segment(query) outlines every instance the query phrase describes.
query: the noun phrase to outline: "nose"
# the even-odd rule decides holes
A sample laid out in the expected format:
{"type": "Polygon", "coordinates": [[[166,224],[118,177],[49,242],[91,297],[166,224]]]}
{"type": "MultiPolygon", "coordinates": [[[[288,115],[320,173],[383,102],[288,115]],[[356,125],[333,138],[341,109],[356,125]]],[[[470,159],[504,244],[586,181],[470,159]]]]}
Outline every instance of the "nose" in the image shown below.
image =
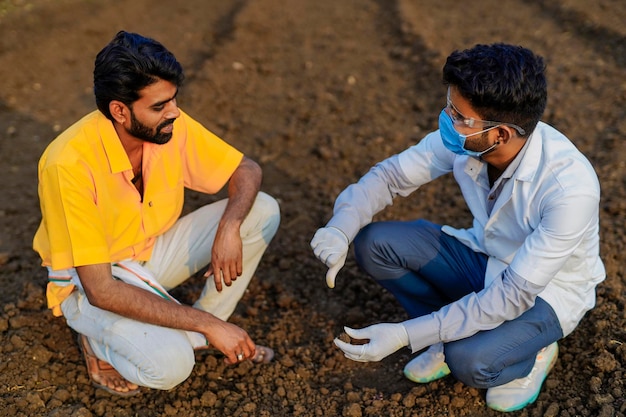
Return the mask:
{"type": "Polygon", "coordinates": [[[179,117],[180,115],[180,111],[177,105],[176,99],[172,99],[166,106],[167,106],[165,114],[165,118],[168,119],[175,119],[179,117]]]}

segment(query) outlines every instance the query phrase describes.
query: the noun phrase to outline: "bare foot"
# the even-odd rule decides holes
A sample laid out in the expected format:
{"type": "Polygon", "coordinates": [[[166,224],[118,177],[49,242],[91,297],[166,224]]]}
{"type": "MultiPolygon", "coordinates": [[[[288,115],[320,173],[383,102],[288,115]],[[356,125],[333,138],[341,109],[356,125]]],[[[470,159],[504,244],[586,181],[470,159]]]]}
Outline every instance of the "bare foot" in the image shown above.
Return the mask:
{"type": "Polygon", "coordinates": [[[124,378],[108,363],[97,358],[90,345],[86,336],[80,334],[78,340],[80,349],[85,359],[88,372],[93,385],[106,391],[112,394],[123,396],[133,396],[140,392],[138,385],[131,383],[124,378]]]}
{"type": "Polygon", "coordinates": [[[250,360],[254,363],[263,363],[263,364],[271,362],[273,360],[275,353],[271,348],[264,346],[260,345],[256,345],[256,351],[255,356],[250,360]]]}

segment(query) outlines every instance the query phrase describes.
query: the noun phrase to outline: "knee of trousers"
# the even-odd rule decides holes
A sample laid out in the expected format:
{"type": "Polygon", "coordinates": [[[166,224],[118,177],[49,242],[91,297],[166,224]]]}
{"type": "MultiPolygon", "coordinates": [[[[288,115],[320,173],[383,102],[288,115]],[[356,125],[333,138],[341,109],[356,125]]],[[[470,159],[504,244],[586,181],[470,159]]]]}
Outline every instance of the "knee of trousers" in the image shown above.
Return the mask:
{"type": "Polygon", "coordinates": [[[271,196],[263,192],[259,192],[251,209],[251,214],[259,217],[264,239],[267,242],[271,241],[277,230],[280,223],[280,208],[278,202],[271,196]]]}
{"type": "Polygon", "coordinates": [[[182,383],[190,376],[195,364],[195,358],[193,349],[189,348],[189,352],[172,352],[159,348],[150,353],[151,358],[149,366],[138,370],[140,380],[138,384],[154,389],[165,390],[171,389],[182,383]]]}
{"type": "Polygon", "coordinates": [[[493,381],[495,381],[500,372],[495,370],[492,365],[486,363],[485,358],[482,352],[468,349],[461,344],[450,343],[445,345],[444,353],[446,362],[453,376],[464,384],[476,388],[489,388],[493,386],[493,381]]]}
{"type": "Polygon", "coordinates": [[[376,248],[380,246],[382,242],[380,233],[377,232],[377,223],[370,223],[361,229],[353,241],[354,254],[356,263],[362,270],[371,275],[377,270],[377,266],[374,260],[379,258],[379,256],[376,252],[376,248]]]}

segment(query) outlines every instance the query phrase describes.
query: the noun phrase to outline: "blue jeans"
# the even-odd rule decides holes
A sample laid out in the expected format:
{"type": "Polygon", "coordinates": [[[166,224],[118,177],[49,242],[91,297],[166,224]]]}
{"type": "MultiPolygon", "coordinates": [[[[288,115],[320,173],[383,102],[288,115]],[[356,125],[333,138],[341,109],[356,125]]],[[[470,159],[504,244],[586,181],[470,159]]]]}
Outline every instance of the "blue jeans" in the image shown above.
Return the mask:
{"type": "MultiPolygon", "coordinates": [[[[411,318],[430,314],[472,292],[480,292],[484,287],[484,280],[488,257],[484,254],[475,252],[456,239],[442,232],[440,226],[424,220],[372,223],[361,230],[354,241],[355,256],[359,267],[395,296],[411,318]]],[[[510,381],[527,375],[532,368],[538,351],[562,337],[562,330],[554,311],[543,299],[537,298],[535,306],[517,318],[488,331],[481,331],[470,337],[446,343],[444,347],[446,362],[454,376],[466,384],[477,388],[487,388],[504,384],[510,381]]]]}

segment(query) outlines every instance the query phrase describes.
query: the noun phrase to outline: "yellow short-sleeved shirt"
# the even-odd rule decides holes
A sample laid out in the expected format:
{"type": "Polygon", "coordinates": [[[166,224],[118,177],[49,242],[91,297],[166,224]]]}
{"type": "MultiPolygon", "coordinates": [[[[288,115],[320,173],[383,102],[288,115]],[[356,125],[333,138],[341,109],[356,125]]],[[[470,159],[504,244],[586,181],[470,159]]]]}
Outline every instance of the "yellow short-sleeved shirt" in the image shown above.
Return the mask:
{"type": "Polygon", "coordinates": [[[116,262],[125,259],[149,260],[156,237],[168,230],[180,216],[183,207],[185,187],[205,193],[216,193],[224,186],[243,158],[242,153],[216,136],[183,112],[174,123],[172,140],[162,146],[145,142],[143,150],[143,171],[144,191],[143,200],[132,182],[132,167],[111,122],[100,111],[95,111],[74,124],[53,141],[44,152],[39,163],[39,192],[42,220],[34,238],[33,247],[41,255],[42,265],[59,270],[85,265],[116,262]]]}

